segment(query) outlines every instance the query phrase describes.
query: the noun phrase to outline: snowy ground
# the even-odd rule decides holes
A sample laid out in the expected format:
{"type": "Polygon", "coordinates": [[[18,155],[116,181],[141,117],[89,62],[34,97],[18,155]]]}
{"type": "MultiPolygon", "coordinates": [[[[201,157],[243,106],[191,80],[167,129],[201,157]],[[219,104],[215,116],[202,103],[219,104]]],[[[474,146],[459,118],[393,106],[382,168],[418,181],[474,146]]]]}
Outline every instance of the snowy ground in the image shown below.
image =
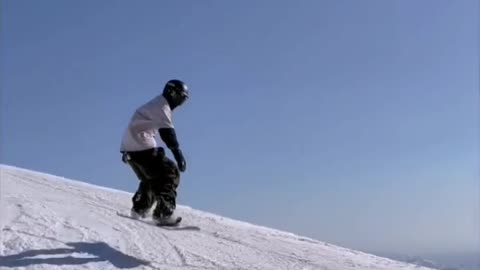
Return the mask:
{"type": "Polygon", "coordinates": [[[124,211],[130,207],[130,193],[103,188],[54,176],[8,166],[0,166],[0,269],[163,269],[167,270],[206,269],[266,269],[277,270],[282,269],[309,270],[378,269],[386,270],[405,269],[426,269],[339,247],[289,233],[250,224],[195,210],[188,207],[180,206],[177,212],[185,218],[182,223],[188,227],[181,229],[169,230],[117,216],[116,211],[124,211]]]}

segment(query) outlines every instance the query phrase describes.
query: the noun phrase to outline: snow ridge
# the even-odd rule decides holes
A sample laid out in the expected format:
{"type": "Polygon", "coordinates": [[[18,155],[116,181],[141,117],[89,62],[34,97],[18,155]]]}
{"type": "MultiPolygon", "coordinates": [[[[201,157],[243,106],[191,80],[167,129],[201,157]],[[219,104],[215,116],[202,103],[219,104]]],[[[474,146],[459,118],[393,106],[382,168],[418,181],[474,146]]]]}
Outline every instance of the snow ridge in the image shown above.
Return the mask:
{"type": "Polygon", "coordinates": [[[179,214],[184,217],[182,223],[187,229],[164,229],[145,223],[116,216],[117,211],[127,213],[130,206],[130,193],[97,186],[52,175],[14,167],[1,165],[0,173],[0,269],[182,269],[273,269],[323,270],[362,269],[386,270],[405,269],[427,270],[420,267],[340,247],[294,234],[231,219],[183,206],[178,207],[179,214]]]}

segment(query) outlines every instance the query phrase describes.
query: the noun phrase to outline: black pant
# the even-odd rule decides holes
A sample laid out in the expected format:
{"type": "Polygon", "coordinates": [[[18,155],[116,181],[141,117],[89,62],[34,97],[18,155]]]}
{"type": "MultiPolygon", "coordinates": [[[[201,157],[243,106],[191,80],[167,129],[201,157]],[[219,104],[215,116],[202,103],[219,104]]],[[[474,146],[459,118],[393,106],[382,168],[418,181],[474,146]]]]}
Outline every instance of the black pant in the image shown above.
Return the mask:
{"type": "Polygon", "coordinates": [[[124,154],[124,159],[130,166],[140,181],[139,186],[135,194],[132,198],[133,208],[136,212],[142,214],[149,210],[156,201],[157,203],[153,215],[159,217],[171,215],[176,207],[176,190],[179,184],[180,178],[180,174],[176,164],[166,156],[163,148],[157,148],[134,152],[128,152],[124,154]]]}

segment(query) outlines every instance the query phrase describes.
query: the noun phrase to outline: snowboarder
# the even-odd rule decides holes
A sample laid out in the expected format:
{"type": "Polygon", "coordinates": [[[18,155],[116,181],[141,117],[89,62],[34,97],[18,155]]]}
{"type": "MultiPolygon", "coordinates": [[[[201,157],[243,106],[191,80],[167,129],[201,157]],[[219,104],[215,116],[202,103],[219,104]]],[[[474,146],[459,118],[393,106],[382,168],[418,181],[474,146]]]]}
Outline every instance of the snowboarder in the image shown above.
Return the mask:
{"type": "Polygon", "coordinates": [[[184,103],[189,97],[187,86],[183,81],[174,79],[167,82],[162,93],[141,106],[136,110],[131,118],[122,140],[120,151],[122,155],[122,161],[129,165],[140,181],[138,188],[132,199],[131,215],[135,218],[144,218],[155,202],[157,203],[152,215],[153,220],[160,225],[170,225],[180,221],[181,217],[175,217],[174,213],[176,206],[177,189],[180,179],[180,172],[186,171],[186,163],[178,142],[172,119],[172,111],[184,103]],[[164,148],[157,146],[156,135],[160,135],[162,140],[172,153],[177,164],[167,157],[164,148]]]}

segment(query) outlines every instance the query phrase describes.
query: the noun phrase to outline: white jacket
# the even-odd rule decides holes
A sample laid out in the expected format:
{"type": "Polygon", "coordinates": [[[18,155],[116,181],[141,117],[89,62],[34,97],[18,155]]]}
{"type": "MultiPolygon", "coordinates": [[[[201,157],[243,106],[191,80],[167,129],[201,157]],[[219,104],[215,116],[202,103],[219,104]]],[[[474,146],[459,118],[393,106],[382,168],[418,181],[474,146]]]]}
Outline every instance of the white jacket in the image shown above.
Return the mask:
{"type": "Polygon", "coordinates": [[[120,151],[139,151],[157,147],[157,144],[155,138],[158,133],[158,129],[163,128],[173,128],[172,117],[172,111],[167,101],[163,95],[159,95],[138,108],[133,115],[126,130],[125,130],[121,144],[120,151]]]}

